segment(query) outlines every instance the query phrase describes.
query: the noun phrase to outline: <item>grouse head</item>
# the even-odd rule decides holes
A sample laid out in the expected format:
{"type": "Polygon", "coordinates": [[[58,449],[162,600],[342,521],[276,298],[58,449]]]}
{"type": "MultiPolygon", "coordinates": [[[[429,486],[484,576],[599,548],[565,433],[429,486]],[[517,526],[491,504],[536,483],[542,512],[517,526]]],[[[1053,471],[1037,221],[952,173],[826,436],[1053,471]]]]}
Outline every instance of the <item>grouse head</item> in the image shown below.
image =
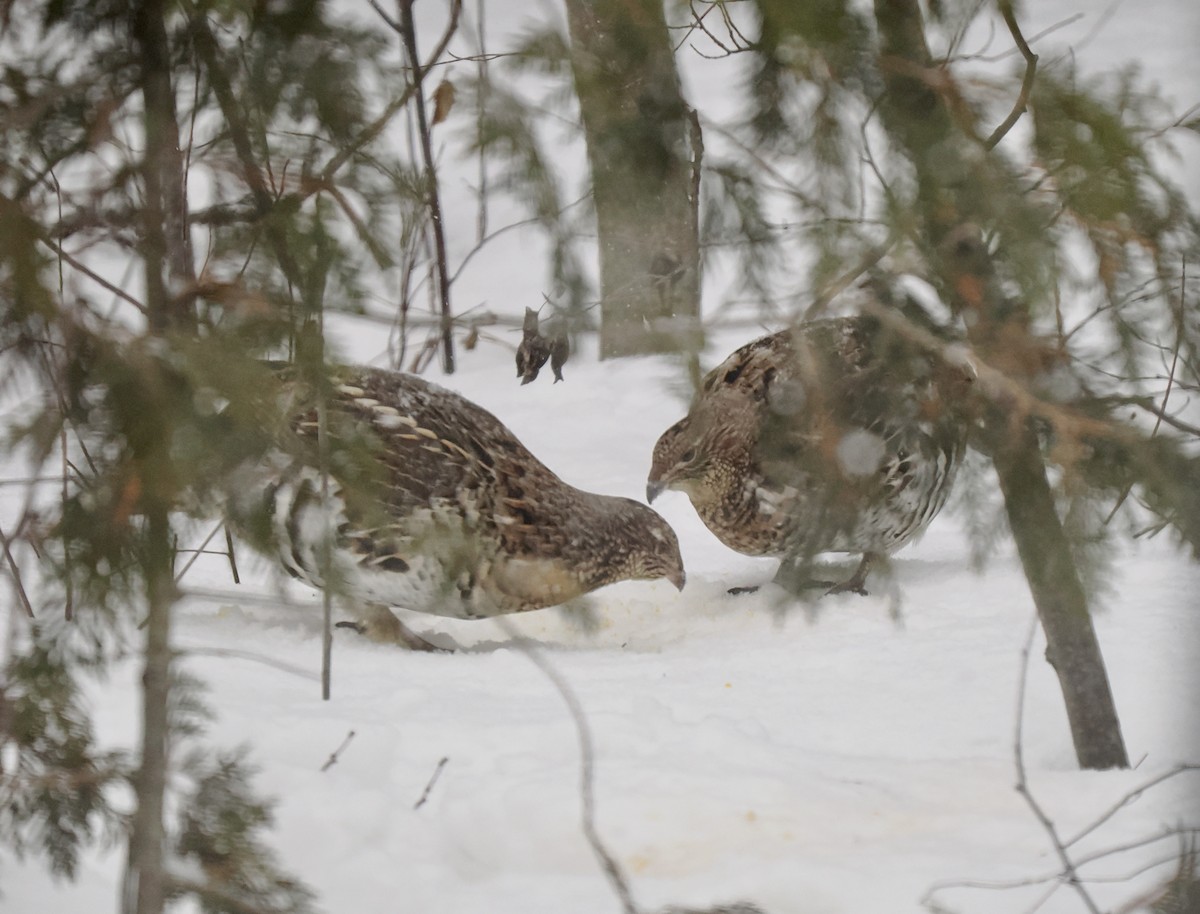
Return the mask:
{"type": "Polygon", "coordinates": [[[621,498],[609,500],[606,527],[611,529],[611,535],[603,535],[597,549],[597,564],[605,579],[592,583],[593,587],[612,581],[629,579],[642,580],[668,579],[677,589],[682,590],[685,582],[685,573],[676,535],[668,523],[656,512],[630,499],[621,498]]]}
{"type": "Polygon", "coordinates": [[[744,476],[752,461],[752,439],[743,427],[755,413],[754,406],[743,397],[719,395],[697,403],[689,414],[664,432],[655,445],[647,487],[647,500],[651,502],[665,489],[684,491],[696,505],[711,504],[722,499],[727,488],[744,476]]]}

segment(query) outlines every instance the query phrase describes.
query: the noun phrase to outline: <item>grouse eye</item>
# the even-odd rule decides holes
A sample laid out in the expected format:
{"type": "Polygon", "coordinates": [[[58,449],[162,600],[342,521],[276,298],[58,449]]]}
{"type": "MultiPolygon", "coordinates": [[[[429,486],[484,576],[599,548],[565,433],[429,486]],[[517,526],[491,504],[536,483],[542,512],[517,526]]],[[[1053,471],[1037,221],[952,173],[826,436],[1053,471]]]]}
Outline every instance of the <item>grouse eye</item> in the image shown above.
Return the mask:
{"type": "Polygon", "coordinates": [[[690,448],[684,452],[680,459],[680,462],[687,463],[694,459],[696,452],[695,448],[690,448]]]}

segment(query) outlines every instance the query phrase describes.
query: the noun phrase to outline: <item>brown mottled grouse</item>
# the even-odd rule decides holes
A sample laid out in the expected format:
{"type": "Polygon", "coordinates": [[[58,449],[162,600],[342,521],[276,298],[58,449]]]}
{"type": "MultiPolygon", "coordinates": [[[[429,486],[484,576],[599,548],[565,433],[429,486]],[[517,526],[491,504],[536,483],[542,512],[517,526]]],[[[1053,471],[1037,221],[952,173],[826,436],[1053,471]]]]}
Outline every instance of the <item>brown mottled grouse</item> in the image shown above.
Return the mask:
{"type": "Polygon", "coordinates": [[[332,481],[328,499],[321,498],[321,476],[316,472],[317,409],[298,383],[289,386],[295,412],[292,454],[277,467],[267,491],[272,538],[287,570],[314,586],[330,586],[365,621],[362,629],[373,638],[427,648],[385,608],[395,606],[456,618],[479,618],[558,605],[607,584],[628,579],[668,579],[681,589],[685,580],[675,533],[657,513],[633,500],[590,493],[568,485],[533,456],[497,418],[462,397],[407,373],[358,367],[340,372],[329,400],[330,463],[345,485],[332,481]],[[330,529],[335,539],[331,562],[321,562],[321,545],[330,529]],[[332,582],[321,571],[330,567],[332,582]]]}
{"type": "Polygon", "coordinates": [[[911,348],[868,316],[815,320],[744,345],[706,376],[687,416],[668,429],[655,445],[647,492],[649,500],[668,487],[686,492],[706,526],[726,545],[745,554],[783,557],[777,581],[791,589],[829,584],[806,580],[813,556],[823,552],[862,553],[862,561],[852,578],[831,590],[861,592],[872,559],[898,549],[921,533],[942,507],[965,448],[968,426],[955,407],[970,375],[911,348]]]}

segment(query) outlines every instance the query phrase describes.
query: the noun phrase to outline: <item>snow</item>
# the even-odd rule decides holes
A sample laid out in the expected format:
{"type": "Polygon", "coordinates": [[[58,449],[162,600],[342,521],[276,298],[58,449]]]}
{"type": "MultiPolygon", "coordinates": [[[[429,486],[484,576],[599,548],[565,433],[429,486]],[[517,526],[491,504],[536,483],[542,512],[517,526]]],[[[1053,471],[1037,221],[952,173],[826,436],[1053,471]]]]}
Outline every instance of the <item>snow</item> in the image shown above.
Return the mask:
{"type": "MultiPolygon", "coordinates": [[[[903,914],[920,911],[931,888],[953,882],[1004,883],[1051,877],[1062,869],[1046,833],[1015,788],[1014,736],[1019,718],[1030,790],[1068,841],[1138,788],[1183,763],[1200,763],[1200,709],[1197,705],[1200,568],[1162,538],[1123,545],[1096,623],[1135,771],[1078,772],[1058,686],[1037,632],[1030,647],[1023,715],[1017,699],[1034,608],[1011,548],[976,575],[959,515],[945,510],[920,542],[894,557],[894,582],[871,580],[872,596],[840,595],[809,605],[787,604],[770,584],[753,595],[728,596],[728,586],[769,582],[775,563],[734,554],[709,535],[682,494],[655,503],[679,534],[689,582],[680,594],[667,581],[618,584],[594,594],[589,615],[549,609],[494,624],[405,615],[413,629],[463,648],[445,656],[404,653],[337,631],[332,700],[319,699],[320,611],[316,593],[288,583],[300,606],[272,606],[279,576],[243,551],[251,582],[235,588],[220,560],[205,556],[188,573],[174,633],[183,668],[207,682],[213,745],[250,745],[259,788],[279,801],[273,841],[286,865],[317,890],[324,911],[591,914],[621,909],[581,828],[581,737],[562,694],[530,658],[531,650],[558,672],[582,707],[594,749],[596,825],[642,909],[746,900],[773,914],[903,914]],[[447,760],[423,805],[414,809],[443,758],[447,760]],[[321,768],[352,731],[333,765],[321,768]]],[[[684,412],[679,366],[664,358],[598,364],[590,341],[570,358],[564,383],[518,386],[509,346],[483,340],[450,378],[434,377],[495,413],[548,465],[574,486],[640,499],[654,440],[684,412]]],[[[1137,56],[1184,101],[1194,98],[1196,10],[1189,2],[1115,3],[1100,14],[1082,0],[1026,5],[1032,33],[1081,9],[1088,17],[1053,36],[1064,44],[1097,28],[1080,57],[1096,67],[1137,56]]],[[[37,866],[0,858],[0,912],[110,911],[117,899],[123,852],[90,853],[75,884],[57,885],[37,866]]],[[[1071,846],[1076,859],[1152,837],[1181,822],[1200,825],[1200,772],[1156,785],[1071,846]]],[[[460,300],[514,315],[541,297],[533,236],[517,232],[473,260],[460,300]]],[[[1113,910],[1172,874],[1178,841],[1166,839],[1099,860],[1082,871],[1101,910],[1113,910]]],[[[137,744],[139,667],[126,661],[90,692],[99,732],[112,746],[137,744]]],[[[1007,889],[946,887],[931,896],[943,909],[981,914],[1031,910],[1053,881],[1007,889]]],[[[337,328],[345,353],[374,360],[384,347],[378,326],[346,321],[337,328]]],[[[1060,886],[1039,910],[1052,914],[1085,910],[1071,888],[1060,886]]],[[[718,335],[706,358],[711,365],[749,337],[733,330],[718,335]]]]}

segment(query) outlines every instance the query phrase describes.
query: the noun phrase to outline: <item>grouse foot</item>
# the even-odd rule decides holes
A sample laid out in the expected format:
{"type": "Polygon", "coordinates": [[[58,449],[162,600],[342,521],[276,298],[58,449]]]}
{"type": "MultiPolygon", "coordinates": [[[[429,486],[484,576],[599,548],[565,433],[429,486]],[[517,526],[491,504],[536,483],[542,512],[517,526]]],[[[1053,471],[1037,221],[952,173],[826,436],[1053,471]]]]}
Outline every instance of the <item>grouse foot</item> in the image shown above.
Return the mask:
{"type": "Polygon", "coordinates": [[[351,629],[375,642],[393,644],[415,651],[449,653],[447,649],[439,647],[426,640],[409,629],[387,607],[374,605],[364,609],[361,620],[337,622],[335,627],[351,629]]]}
{"type": "MultiPolygon", "coordinates": [[[[806,590],[824,590],[828,593],[835,592],[829,589],[838,586],[828,581],[807,579],[797,580],[788,575],[782,581],[778,575],[773,581],[788,592],[797,595],[806,590]]],[[[738,596],[755,593],[761,589],[761,585],[747,585],[729,588],[726,593],[732,596],[738,596]]]]}
{"type": "Polygon", "coordinates": [[[870,594],[865,587],[865,581],[871,566],[876,558],[874,553],[867,552],[863,554],[860,563],[851,577],[844,582],[832,586],[826,591],[826,595],[832,595],[842,593],[854,593],[865,596],[870,594]]]}

